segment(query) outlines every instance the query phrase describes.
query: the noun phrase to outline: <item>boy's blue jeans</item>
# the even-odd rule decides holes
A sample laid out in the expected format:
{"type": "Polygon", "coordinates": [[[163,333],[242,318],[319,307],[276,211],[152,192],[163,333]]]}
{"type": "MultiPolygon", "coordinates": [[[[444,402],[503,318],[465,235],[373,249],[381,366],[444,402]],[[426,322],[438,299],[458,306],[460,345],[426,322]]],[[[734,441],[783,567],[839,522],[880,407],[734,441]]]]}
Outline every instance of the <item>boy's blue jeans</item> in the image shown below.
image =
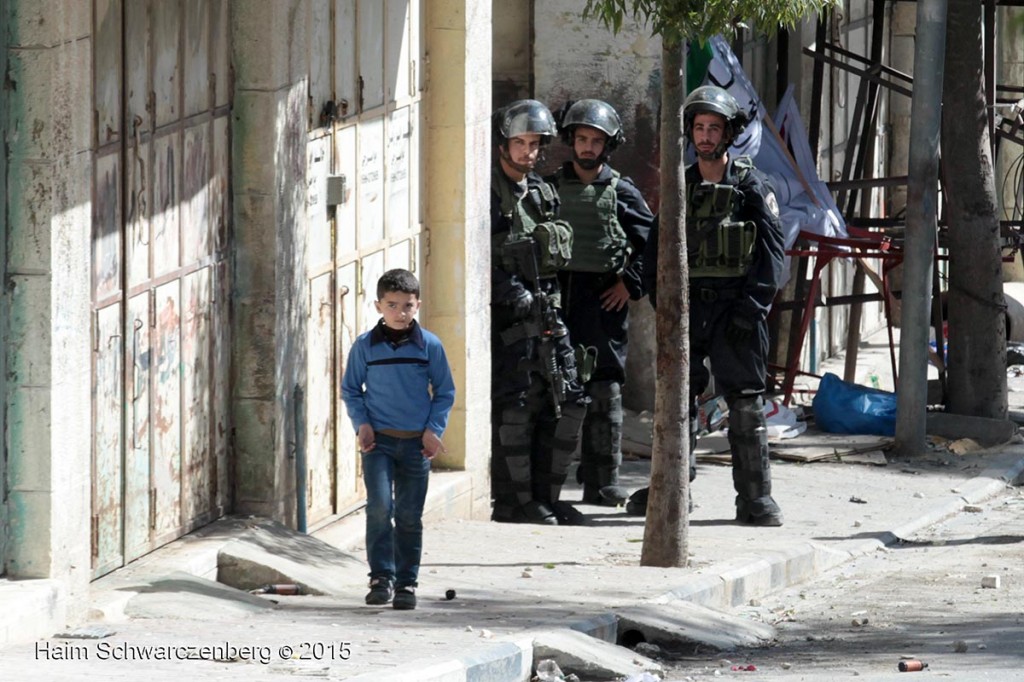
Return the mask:
{"type": "Polygon", "coordinates": [[[377,432],[375,436],[375,448],[369,452],[362,453],[363,478],[367,493],[366,520],[366,546],[371,578],[386,578],[395,582],[398,587],[417,586],[422,546],[422,517],[431,463],[422,454],[422,442],[420,438],[397,438],[377,432]]]}

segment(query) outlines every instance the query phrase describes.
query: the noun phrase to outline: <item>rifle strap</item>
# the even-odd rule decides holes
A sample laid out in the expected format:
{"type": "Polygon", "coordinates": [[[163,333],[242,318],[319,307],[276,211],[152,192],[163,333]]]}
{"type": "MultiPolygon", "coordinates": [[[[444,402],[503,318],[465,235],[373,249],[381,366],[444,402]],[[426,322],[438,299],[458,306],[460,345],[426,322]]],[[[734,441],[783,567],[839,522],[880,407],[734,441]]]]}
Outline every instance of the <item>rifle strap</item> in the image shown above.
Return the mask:
{"type": "Polygon", "coordinates": [[[500,336],[504,345],[509,346],[523,339],[540,337],[543,332],[542,328],[537,322],[528,320],[517,324],[501,332],[500,336]]]}
{"type": "Polygon", "coordinates": [[[522,199],[514,195],[510,184],[511,182],[497,166],[492,171],[492,186],[497,186],[500,202],[500,210],[504,217],[508,219],[510,223],[510,230],[512,234],[520,234],[523,230],[522,222],[517,210],[520,205],[522,199]]]}

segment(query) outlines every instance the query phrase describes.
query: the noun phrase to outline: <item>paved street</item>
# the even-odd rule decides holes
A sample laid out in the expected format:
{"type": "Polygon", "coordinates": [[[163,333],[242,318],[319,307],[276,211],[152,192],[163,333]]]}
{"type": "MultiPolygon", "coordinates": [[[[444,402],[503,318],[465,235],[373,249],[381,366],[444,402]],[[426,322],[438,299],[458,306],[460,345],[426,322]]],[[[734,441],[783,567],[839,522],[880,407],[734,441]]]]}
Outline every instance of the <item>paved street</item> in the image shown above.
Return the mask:
{"type": "MultiPolygon", "coordinates": [[[[197,679],[344,679],[361,674],[366,679],[448,679],[426,668],[475,657],[503,660],[504,652],[528,632],[585,623],[625,608],[681,597],[721,609],[741,606],[853,560],[871,557],[897,537],[916,537],[923,527],[1005,489],[997,475],[1020,470],[1024,449],[1018,445],[998,452],[959,456],[938,454],[921,461],[884,467],[828,463],[775,465],[778,497],[788,516],[785,527],[762,530],[733,524],[729,468],[702,464],[695,488],[698,504],[691,521],[692,567],[675,570],[639,567],[643,521],[614,510],[582,506],[595,525],[579,528],[503,525],[485,521],[445,520],[427,528],[420,607],[412,613],[363,606],[364,577],[355,575],[343,592],[331,596],[263,597],[278,603],[274,609],[257,609],[240,597],[225,599],[200,584],[170,579],[176,567],[155,561],[145,571],[161,579],[133,596],[128,605],[147,616],[100,624],[113,634],[98,640],[49,639],[42,643],[7,646],[0,651],[3,670],[14,679],[197,679]],[[447,589],[456,589],[456,599],[444,600],[447,589]],[[424,676],[396,678],[397,671],[424,676]]],[[[630,485],[642,484],[646,461],[630,463],[630,485]]],[[[772,612],[768,607],[748,615],[769,620],[772,612]]],[[[964,571],[964,584],[975,584],[980,577],[964,571]]],[[[986,515],[962,514],[956,518],[984,519],[986,515]]],[[[908,552],[901,547],[882,556],[908,552]]]]}
{"type": "Polygon", "coordinates": [[[1021,644],[1024,625],[1024,495],[1019,487],[936,526],[925,528],[892,547],[861,557],[808,583],[776,593],[737,609],[737,613],[776,625],[779,640],[772,647],[725,656],[692,656],[675,664],[666,679],[698,679],[716,670],[729,671],[733,665],[756,666],[759,679],[824,681],[839,679],[876,680],[903,679],[897,669],[899,661],[918,660],[928,664],[927,673],[955,680],[1024,680],[1021,644]]]}
{"type": "MultiPolygon", "coordinates": [[[[247,519],[226,520],[150,555],[93,584],[93,604],[107,615],[72,635],[94,635],[99,639],[53,638],[0,648],[3,679],[106,680],[526,680],[533,670],[536,642],[569,628],[615,642],[619,615],[630,610],[687,613],[684,605],[701,605],[775,627],[780,645],[735,655],[707,653],[670,663],[666,679],[735,674],[721,660],[757,665],[759,677],[817,675],[814,679],[891,674],[901,655],[921,656],[935,672],[959,680],[969,674],[1013,675],[1013,633],[1020,631],[1022,506],[1018,490],[1005,487],[1024,473],[1024,443],[1015,442],[1001,448],[956,454],[938,445],[916,459],[876,465],[834,461],[772,463],[776,497],[787,515],[782,528],[754,528],[735,524],[730,468],[702,462],[693,490],[697,505],[690,522],[691,566],[672,569],[639,567],[644,521],[614,509],[579,505],[592,523],[586,527],[540,527],[448,518],[430,521],[426,529],[419,607],[410,613],[364,606],[365,568],[359,528],[344,541],[328,531],[304,540],[323,546],[305,555],[271,545],[255,563],[260,582],[290,582],[283,558],[315,566],[340,548],[348,552],[327,596],[252,596],[202,578],[200,546],[216,560],[217,550],[251,535],[254,525],[247,519]],[[980,588],[982,577],[1000,575],[1000,589],[980,588]],[[959,655],[949,647],[964,641],[969,651],[959,655]]],[[[451,495],[461,474],[438,472],[431,477],[432,495],[451,495]]],[[[644,485],[650,462],[640,459],[624,466],[626,486],[644,485]]],[[[1011,408],[1020,409],[1020,393],[1011,393],[1011,408]]],[[[570,502],[580,498],[575,486],[565,493],[570,502]]],[[[673,624],[677,635],[686,629],[686,622],[673,624]]]]}

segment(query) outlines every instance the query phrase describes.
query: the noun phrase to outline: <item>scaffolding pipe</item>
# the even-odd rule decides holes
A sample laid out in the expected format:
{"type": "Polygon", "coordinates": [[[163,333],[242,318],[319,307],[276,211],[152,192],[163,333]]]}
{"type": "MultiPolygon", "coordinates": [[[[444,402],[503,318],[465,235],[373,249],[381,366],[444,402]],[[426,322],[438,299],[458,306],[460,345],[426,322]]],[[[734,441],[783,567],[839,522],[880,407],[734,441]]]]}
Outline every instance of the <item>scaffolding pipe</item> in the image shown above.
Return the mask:
{"type": "Polygon", "coordinates": [[[920,456],[926,452],[927,372],[932,273],[937,234],[937,207],[942,89],[944,66],[947,0],[918,0],[917,9],[908,172],[906,236],[904,251],[904,275],[902,304],[895,449],[901,456],[920,456]]]}
{"type": "Polygon", "coordinates": [[[303,389],[296,384],[293,395],[294,421],[295,455],[296,516],[296,528],[299,533],[307,533],[307,461],[305,445],[304,394],[303,389]]]}

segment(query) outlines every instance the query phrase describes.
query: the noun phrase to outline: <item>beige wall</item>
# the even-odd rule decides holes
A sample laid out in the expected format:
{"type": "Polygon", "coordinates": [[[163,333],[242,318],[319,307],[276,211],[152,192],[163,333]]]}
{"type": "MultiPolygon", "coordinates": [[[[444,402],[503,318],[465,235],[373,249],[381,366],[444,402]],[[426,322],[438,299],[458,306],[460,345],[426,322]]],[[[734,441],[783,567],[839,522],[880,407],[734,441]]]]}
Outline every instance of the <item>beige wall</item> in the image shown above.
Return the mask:
{"type": "Polygon", "coordinates": [[[535,3],[531,0],[520,0],[513,2],[497,2],[493,8],[492,54],[493,62],[493,97],[492,108],[500,107],[513,100],[532,97],[533,75],[532,69],[533,65],[532,40],[533,28],[533,7],[535,3]]]}
{"type": "MultiPolygon", "coordinates": [[[[5,138],[7,143],[6,278],[3,294],[5,373],[8,532],[4,570],[14,578],[54,578],[62,585],[55,603],[49,606],[55,618],[81,616],[90,571],[90,318],[91,148],[93,136],[91,110],[91,4],[55,0],[29,1],[8,0],[4,26],[8,34],[5,138]]],[[[37,623],[25,622],[27,632],[37,623]]]]}
{"type": "Polygon", "coordinates": [[[429,293],[431,312],[425,323],[440,334],[456,381],[457,399],[446,437],[449,452],[437,464],[474,472],[473,514],[486,515],[489,503],[490,415],[490,275],[489,172],[491,84],[491,3],[471,0],[428,0],[426,38],[431,67],[427,96],[427,121],[424,190],[429,247],[423,288],[429,293]]]}

